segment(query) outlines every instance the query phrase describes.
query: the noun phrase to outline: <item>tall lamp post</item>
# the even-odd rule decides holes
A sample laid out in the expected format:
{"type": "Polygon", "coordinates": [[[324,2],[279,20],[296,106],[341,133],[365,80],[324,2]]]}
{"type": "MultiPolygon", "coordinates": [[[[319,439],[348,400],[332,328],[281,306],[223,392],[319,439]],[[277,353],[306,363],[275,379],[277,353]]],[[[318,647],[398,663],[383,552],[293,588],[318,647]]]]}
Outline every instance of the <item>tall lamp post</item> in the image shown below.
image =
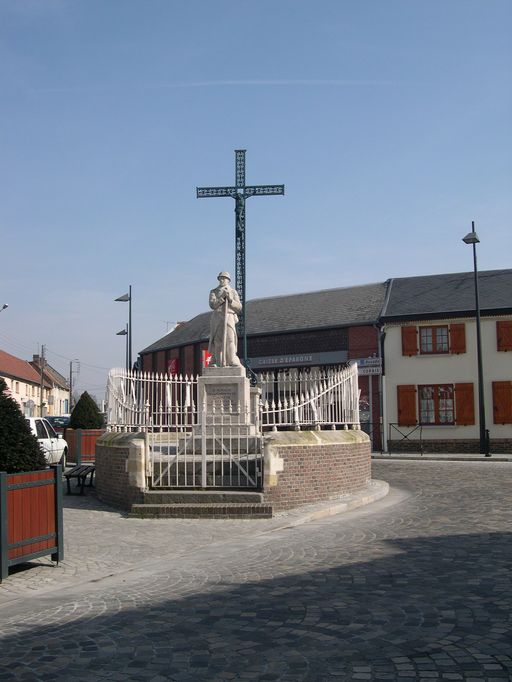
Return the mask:
{"type": "Polygon", "coordinates": [[[4,303],[0,309],[0,312],[7,308],[8,308],[8,304],[6,303],[4,303]]]}
{"type": "Polygon", "coordinates": [[[478,390],[479,412],[479,443],[480,453],[490,457],[489,448],[489,443],[486,430],[485,413],[483,376],[482,351],[480,311],[476,246],[480,241],[475,230],[475,224],[472,220],[472,231],[463,238],[463,242],[467,244],[471,244],[473,248],[474,274],[475,302],[476,329],[477,333],[477,353],[478,375],[478,390]]]}
{"type": "Polygon", "coordinates": [[[115,299],[115,301],[120,302],[129,302],[129,312],[127,328],[126,335],[127,333],[127,369],[130,370],[132,366],[132,312],[131,308],[132,304],[132,288],[129,284],[129,292],[115,299]]]}
{"type": "Polygon", "coordinates": [[[129,339],[128,330],[128,323],[125,328],[116,333],[116,335],[125,336],[126,336],[126,342],[125,359],[125,363],[127,371],[131,370],[130,369],[129,359],[128,348],[128,337],[129,339]]]}

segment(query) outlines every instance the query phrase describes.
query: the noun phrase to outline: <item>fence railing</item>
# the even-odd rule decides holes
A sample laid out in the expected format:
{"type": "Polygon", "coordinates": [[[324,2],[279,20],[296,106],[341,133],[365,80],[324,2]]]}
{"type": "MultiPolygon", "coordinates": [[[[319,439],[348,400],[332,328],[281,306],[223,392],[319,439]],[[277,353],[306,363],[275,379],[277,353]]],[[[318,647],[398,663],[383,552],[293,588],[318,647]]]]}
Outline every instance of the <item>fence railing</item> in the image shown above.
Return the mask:
{"type": "Polygon", "coordinates": [[[268,428],[294,428],[359,427],[359,398],[357,366],[354,362],[347,367],[317,368],[309,371],[292,369],[276,374],[272,372],[260,375],[262,394],[262,424],[268,428]]]}
{"type": "Polygon", "coordinates": [[[204,409],[200,422],[193,431],[163,430],[153,429],[146,437],[148,448],[148,477],[150,487],[154,489],[174,487],[183,488],[260,488],[262,484],[263,468],[262,436],[244,419],[233,419],[233,413],[220,402],[207,415],[204,409]]]}
{"type": "MultiPolygon", "coordinates": [[[[344,367],[338,367],[268,372],[258,375],[258,385],[261,390],[261,416],[260,423],[263,429],[294,428],[359,428],[359,394],[357,376],[357,365],[354,363],[344,367]]],[[[197,388],[197,376],[158,374],[128,371],[123,369],[113,369],[109,373],[107,387],[107,415],[108,429],[116,431],[140,431],[144,432],[163,431],[188,432],[198,423],[197,388]]]]}

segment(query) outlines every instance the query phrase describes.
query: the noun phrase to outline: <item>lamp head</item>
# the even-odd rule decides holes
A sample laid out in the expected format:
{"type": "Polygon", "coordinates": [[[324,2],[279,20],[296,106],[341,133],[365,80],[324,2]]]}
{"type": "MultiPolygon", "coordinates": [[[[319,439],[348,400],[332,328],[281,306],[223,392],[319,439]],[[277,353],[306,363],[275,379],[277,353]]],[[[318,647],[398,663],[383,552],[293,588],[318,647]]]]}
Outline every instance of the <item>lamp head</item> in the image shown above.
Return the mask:
{"type": "Polygon", "coordinates": [[[480,243],[480,241],[476,232],[472,231],[465,236],[462,241],[467,244],[475,244],[480,243]]]}
{"type": "Polygon", "coordinates": [[[4,310],[4,309],[8,308],[8,304],[6,303],[4,303],[1,308],[0,310],[4,310]]]}

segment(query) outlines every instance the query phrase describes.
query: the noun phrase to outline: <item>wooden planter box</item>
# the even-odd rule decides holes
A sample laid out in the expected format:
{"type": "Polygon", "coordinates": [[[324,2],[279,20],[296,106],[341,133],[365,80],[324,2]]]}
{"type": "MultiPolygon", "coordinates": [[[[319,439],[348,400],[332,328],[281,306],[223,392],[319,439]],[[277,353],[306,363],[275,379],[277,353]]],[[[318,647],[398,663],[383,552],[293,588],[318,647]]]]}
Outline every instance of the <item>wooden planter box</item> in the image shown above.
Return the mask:
{"type": "Polygon", "coordinates": [[[68,461],[73,462],[79,465],[86,462],[95,462],[96,440],[105,433],[105,429],[71,429],[67,428],[64,437],[68,445],[68,461]]]}
{"type": "Polygon", "coordinates": [[[46,469],[38,471],[11,474],[0,472],[0,581],[8,576],[9,567],[20,563],[24,563],[36,558],[49,555],[55,561],[60,561],[64,558],[63,541],[62,479],[62,467],[58,464],[46,469]]]}

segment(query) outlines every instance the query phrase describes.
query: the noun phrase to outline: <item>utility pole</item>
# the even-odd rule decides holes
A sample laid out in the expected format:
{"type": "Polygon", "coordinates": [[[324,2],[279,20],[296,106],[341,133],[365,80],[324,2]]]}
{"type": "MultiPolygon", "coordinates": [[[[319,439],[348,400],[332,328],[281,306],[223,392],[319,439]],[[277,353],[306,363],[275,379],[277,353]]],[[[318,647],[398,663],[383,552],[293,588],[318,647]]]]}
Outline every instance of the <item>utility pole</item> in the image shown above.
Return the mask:
{"type": "Polygon", "coordinates": [[[73,361],[70,361],[69,374],[69,407],[68,409],[70,414],[72,411],[72,401],[73,379],[73,361]]]}
{"type": "Polygon", "coordinates": [[[44,354],[45,352],[45,348],[44,343],[41,347],[40,366],[40,406],[39,404],[40,417],[43,417],[43,406],[44,376],[45,358],[44,354]]]}

